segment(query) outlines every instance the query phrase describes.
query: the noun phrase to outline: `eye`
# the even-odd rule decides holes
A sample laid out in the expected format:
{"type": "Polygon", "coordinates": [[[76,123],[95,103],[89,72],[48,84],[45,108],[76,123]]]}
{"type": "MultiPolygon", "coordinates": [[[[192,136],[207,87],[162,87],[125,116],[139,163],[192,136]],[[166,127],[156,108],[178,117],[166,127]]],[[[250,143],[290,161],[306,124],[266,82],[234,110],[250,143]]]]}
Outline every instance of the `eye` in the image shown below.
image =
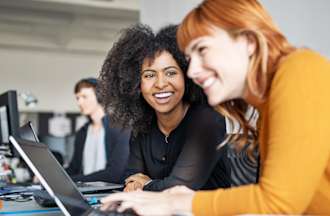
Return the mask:
{"type": "Polygon", "coordinates": [[[151,78],[155,76],[152,74],[147,74],[143,76],[145,77],[143,78],[151,78]]]}
{"type": "Polygon", "coordinates": [[[177,71],[173,70],[168,70],[170,71],[166,71],[165,75],[169,77],[173,76],[177,74],[177,71]]]}
{"type": "Polygon", "coordinates": [[[200,46],[200,48],[199,46],[197,50],[199,54],[199,55],[203,56],[203,54],[204,56],[207,50],[207,47],[205,46],[200,46]]]}
{"type": "Polygon", "coordinates": [[[148,79],[150,79],[154,77],[156,75],[154,73],[150,72],[146,72],[144,73],[143,73],[142,77],[148,79]]]}

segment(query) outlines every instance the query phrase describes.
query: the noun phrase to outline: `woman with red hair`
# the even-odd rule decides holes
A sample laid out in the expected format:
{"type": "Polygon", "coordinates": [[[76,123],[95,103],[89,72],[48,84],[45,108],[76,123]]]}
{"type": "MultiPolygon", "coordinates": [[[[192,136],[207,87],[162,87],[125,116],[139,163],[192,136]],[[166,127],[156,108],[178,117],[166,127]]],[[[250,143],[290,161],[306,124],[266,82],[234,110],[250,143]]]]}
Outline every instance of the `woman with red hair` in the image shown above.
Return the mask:
{"type": "Polygon", "coordinates": [[[330,214],[330,123],[330,103],[329,99],[330,85],[330,65],[328,60],[311,50],[293,47],[275,25],[269,15],[257,0],[206,0],[186,16],[178,31],[178,43],[190,61],[188,72],[188,76],[203,89],[208,98],[208,102],[218,111],[230,119],[239,121],[242,136],[229,136],[228,138],[239,151],[249,135],[254,141],[250,151],[258,146],[260,151],[260,170],[258,183],[234,188],[195,192],[185,187],[176,187],[161,193],[148,193],[116,194],[104,199],[104,208],[114,201],[122,200],[121,209],[132,208],[138,213],[145,215],[170,215],[184,213],[192,213],[196,215],[226,215],[250,213],[295,214],[330,214]],[[250,125],[245,115],[248,105],[252,105],[260,114],[256,129],[250,125]]]}

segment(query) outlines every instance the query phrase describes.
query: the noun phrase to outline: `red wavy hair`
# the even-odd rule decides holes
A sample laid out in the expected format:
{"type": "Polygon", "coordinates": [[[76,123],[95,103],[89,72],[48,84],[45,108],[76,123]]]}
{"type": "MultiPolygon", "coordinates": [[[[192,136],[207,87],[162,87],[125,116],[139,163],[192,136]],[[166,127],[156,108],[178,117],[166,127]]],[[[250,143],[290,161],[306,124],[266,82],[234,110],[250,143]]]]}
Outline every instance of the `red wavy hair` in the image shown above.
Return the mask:
{"type": "MultiPolygon", "coordinates": [[[[270,16],[260,3],[256,0],[205,0],[185,17],[177,32],[177,38],[180,49],[184,51],[191,41],[201,36],[209,35],[212,26],[218,27],[226,31],[234,38],[241,34],[247,34],[255,38],[256,44],[256,49],[255,53],[250,60],[249,70],[247,80],[248,88],[254,98],[261,102],[265,100],[273,76],[281,59],[296,49],[291,45],[273,22],[270,16]]],[[[238,150],[240,149],[250,140],[252,144],[248,152],[251,157],[252,151],[257,145],[257,130],[249,124],[250,117],[245,117],[248,106],[246,102],[240,99],[233,100],[225,102],[215,107],[216,110],[225,116],[230,120],[239,122],[242,134],[229,135],[226,141],[235,144],[238,150]]]]}

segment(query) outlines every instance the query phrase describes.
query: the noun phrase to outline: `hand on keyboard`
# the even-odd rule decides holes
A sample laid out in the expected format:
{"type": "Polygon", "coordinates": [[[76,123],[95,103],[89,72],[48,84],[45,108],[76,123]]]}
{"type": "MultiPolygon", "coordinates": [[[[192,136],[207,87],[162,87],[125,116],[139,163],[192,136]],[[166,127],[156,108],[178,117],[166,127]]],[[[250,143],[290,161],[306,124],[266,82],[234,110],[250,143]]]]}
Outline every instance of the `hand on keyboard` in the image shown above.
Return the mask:
{"type": "Polygon", "coordinates": [[[128,209],[123,212],[119,212],[115,210],[101,211],[97,209],[94,210],[87,215],[90,216],[137,216],[137,214],[133,211],[135,210],[129,209],[128,209]]]}

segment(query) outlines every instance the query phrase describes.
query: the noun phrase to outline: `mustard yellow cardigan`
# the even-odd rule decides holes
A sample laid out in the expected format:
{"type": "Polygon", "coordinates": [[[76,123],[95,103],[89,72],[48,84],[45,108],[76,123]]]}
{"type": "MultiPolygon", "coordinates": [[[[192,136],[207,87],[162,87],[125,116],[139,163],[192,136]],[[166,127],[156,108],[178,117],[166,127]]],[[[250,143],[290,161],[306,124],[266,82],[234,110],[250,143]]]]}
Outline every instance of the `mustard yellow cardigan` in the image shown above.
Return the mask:
{"type": "Polygon", "coordinates": [[[330,215],[330,61],[310,50],[299,50],[289,55],[281,64],[273,79],[267,101],[259,110],[261,114],[260,125],[260,135],[259,139],[261,160],[261,172],[258,184],[226,189],[220,189],[212,191],[196,192],[193,201],[193,215],[227,215],[249,213],[284,213],[298,214],[302,213],[330,215]]]}

